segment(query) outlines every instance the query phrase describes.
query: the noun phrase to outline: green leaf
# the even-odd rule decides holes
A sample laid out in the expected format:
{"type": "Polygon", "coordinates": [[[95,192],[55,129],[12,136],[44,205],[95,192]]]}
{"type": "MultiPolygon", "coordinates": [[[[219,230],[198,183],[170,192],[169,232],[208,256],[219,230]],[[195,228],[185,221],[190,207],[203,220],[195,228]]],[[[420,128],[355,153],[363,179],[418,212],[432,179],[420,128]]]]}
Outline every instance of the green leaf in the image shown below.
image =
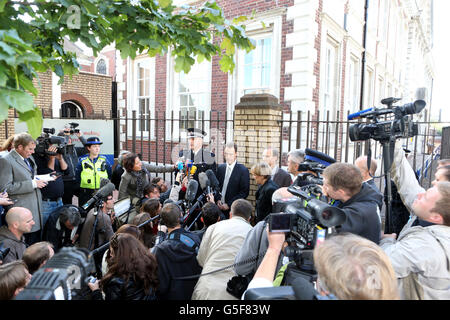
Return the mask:
{"type": "Polygon", "coordinates": [[[9,106],[4,96],[0,95],[0,122],[2,122],[6,119],[8,118],[8,114],[9,106]]]}
{"type": "Polygon", "coordinates": [[[233,72],[235,65],[233,60],[231,56],[225,55],[224,54],[219,62],[221,70],[226,73],[229,72],[233,72]]]}
{"type": "Polygon", "coordinates": [[[159,0],[159,3],[163,9],[166,8],[172,4],[172,0],[159,0]]]}
{"type": "Polygon", "coordinates": [[[6,4],[8,1],[9,0],[0,0],[0,13],[4,12],[4,8],[6,4]]]}
{"type": "Polygon", "coordinates": [[[64,76],[64,72],[62,66],[58,64],[56,66],[55,64],[54,70],[55,74],[59,76],[59,77],[63,77],[64,76]]]}
{"type": "Polygon", "coordinates": [[[34,109],[26,112],[25,113],[19,112],[19,121],[24,122],[26,122],[28,129],[29,134],[35,139],[41,135],[43,125],[42,112],[39,108],[35,107],[34,109]]]}
{"type": "Polygon", "coordinates": [[[247,17],[245,16],[241,16],[236,18],[235,18],[231,21],[233,21],[233,24],[237,24],[247,21],[247,17]]]}
{"type": "Polygon", "coordinates": [[[174,68],[176,72],[179,72],[184,71],[184,73],[188,74],[191,68],[191,67],[195,62],[196,61],[192,58],[188,56],[178,56],[175,60],[175,66],[174,68]]]}
{"type": "Polygon", "coordinates": [[[39,95],[38,94],[38,91],[34,86],[33,82],[27,77],[23,74],[20,74],[19,77],[19,83],[21,87],[30,92],[35,96],[39,95]]]}
{"type": "Polygon", "coordinates": [[[11,107],[15,108],[17,111],[22,112],[26,112],[31,110],[34,108],[34,104],[33,97],[29,94],[23,91],[12,89],[2,89],[0,90],[2,94],[7,94],[7,101],[11,107]]]}
{"type": "Polygon", "coordinates": [[[224,50],[226,50],[226,54],[229,55],[233,55],[235,52],[235,47],[231,40],[230,39],[225,37],[222,41],[221,45],[221,49],[224,50]]]}

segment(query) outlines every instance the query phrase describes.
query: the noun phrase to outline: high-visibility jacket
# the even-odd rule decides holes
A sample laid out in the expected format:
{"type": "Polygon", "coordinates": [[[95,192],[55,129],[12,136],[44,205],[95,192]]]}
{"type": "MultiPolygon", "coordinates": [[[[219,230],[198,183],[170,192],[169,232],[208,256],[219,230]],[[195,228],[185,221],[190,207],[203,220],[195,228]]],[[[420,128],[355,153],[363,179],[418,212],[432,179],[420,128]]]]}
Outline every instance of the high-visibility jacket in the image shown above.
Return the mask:
{"type": "Polygon", "coordinates": [[[80,184],[80,188],[91,189],[100,189],[100,180],[103,178],[108,179],[107,164],[106,157],[100,155],[94,163],[88,156],[86,156],[80,159],[81,165],[82,170],[80,176],[81,180],[80,184]]]}

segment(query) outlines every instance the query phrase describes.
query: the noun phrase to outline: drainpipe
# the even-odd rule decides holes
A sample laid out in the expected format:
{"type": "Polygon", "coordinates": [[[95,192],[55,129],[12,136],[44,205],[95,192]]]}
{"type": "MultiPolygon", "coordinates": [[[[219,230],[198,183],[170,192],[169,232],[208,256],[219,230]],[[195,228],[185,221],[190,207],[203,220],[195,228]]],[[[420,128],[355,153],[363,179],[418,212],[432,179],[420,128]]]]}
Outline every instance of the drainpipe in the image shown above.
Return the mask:
{"type": "MultiPolygon", "coordinates": [[[[368,27],[367,29],[369,1],[370,0],[365,0],[364,13],[363,41],[362,43],[363,49],[362,55],[361,78],[360,101],[360,110],[364,110],[364,101],[365,77],[366,55],[366,51],[367,33],[368,27]]],[[[361,154],[361,148],[362,144],[359,144],[359,146],[356,151],[358,158],[361,154]]],[[[365,143],[365,154],[369,153],[368,152],[368,148],[370,144],[370,141],[369,141],[365,143]]]]}

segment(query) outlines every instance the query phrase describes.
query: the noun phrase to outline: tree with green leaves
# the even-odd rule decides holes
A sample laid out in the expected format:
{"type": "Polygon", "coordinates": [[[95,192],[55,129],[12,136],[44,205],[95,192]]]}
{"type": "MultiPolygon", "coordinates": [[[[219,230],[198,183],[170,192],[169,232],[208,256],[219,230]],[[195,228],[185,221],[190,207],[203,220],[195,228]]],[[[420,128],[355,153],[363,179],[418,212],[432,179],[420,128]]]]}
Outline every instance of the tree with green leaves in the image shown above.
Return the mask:
{"type": "Polygon", "coordinates": [[[175,7],[170,0],[38,0],[20,1],[0,0],[0,123],[8,117],[8,109],[13,108],[18,112],[20,121],[26,121],[30,134],[35,138],[40,135],[42,128],[42,112],[34,103],[33,97],[38,94],[39,88],[34,85],[33,79],[39,80],[38,73],[50,70],[60,77],[60,84],[66,75],[78,74],[79,66],[75,54],[64,50],[64,37],[73,42],[80,41],[93,50],[94,56],[107,45],[112,44],[121,52],[121,58],[134,58],[139,54],[146,53],[150,56],[163,55],[170,51],[175,60],[175,71],[188,73],[191,67],[196,61],[200,63],[206,59],[210,61],[217,54],[220,58],[220,67],[223,72],[233,72],[235,66],[233,57],[237,48],[249,51],[254,48],[243,27],[239,25],[247,17],[239,17],[230,21],[225,18],[221,9],[213,0],[198,7],[187,6],[175,7]]]}

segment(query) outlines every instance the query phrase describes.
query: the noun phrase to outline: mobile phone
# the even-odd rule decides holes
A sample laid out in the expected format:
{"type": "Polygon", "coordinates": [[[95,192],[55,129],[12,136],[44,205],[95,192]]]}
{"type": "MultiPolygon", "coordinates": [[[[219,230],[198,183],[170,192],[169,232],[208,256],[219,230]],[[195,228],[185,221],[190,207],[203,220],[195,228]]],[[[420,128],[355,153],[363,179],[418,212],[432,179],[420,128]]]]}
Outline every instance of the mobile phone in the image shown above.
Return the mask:
{"type": "Polygon", "coordinates": [[[273,213],[269,215],[269,231],[272,232],[288,232],[290,231],[296,215],[295,214],[279,213],[273,213]]]}

